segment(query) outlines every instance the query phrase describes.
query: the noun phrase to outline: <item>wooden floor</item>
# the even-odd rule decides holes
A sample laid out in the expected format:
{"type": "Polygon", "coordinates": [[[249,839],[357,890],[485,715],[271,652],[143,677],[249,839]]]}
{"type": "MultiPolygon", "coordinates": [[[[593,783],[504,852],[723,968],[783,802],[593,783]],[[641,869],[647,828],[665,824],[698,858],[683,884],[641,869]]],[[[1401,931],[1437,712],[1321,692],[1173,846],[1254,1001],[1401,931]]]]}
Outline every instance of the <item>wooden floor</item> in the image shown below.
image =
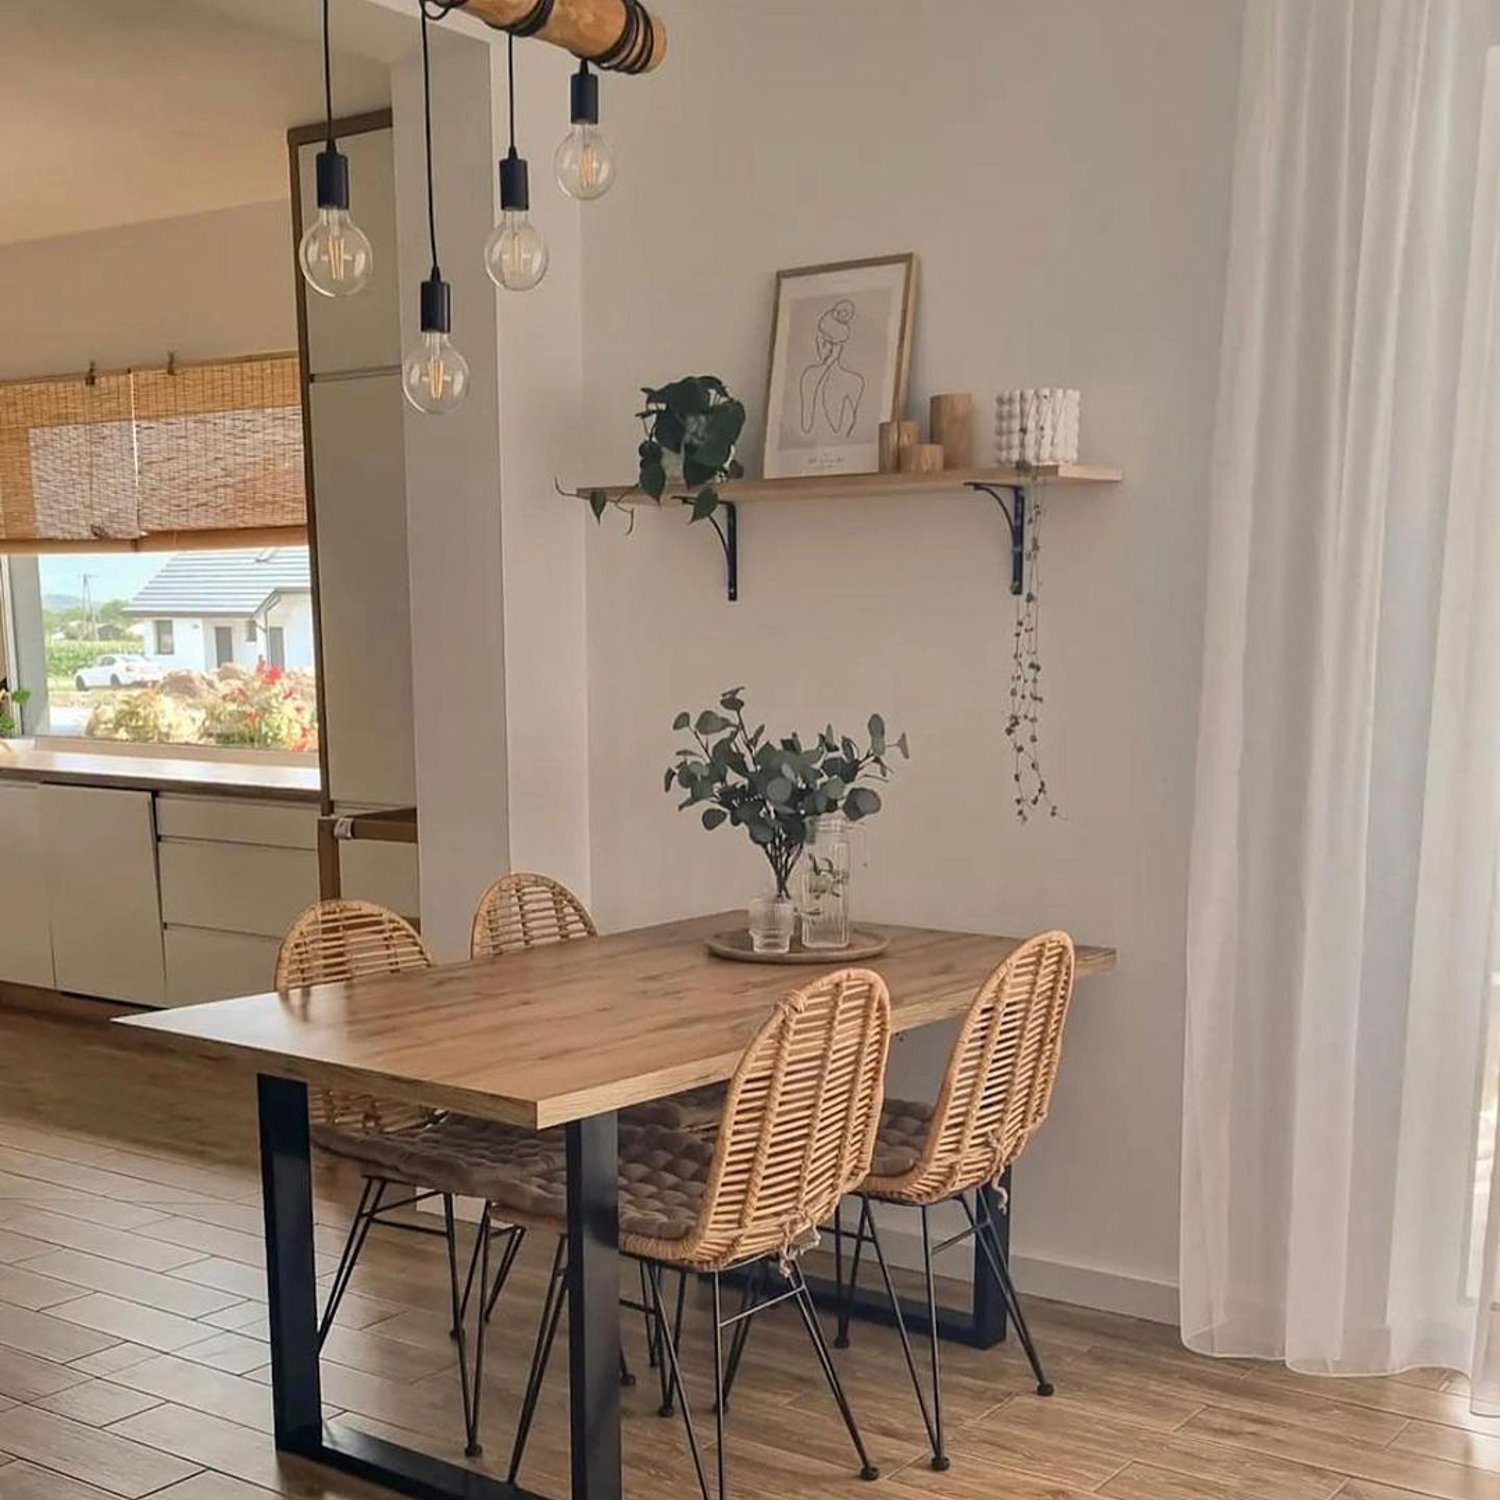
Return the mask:
{"type": "MultiPolygon", "coordinates": [[[[109,1496],[188,1500],[368,1500],[377,1490],[277,1460],[272,1448],[251,1085],[238,1074],[121,1050],[107,1027],[0,1010],[0,1496],[5,1500],[103,1500],[109,1496]]],[[[1470,1418],[1457,1378],[1429,1371],[1387,1380],[1326,1381],[1188,1355],[1163,1327],[1038,1301],[1032,1319],[1058,1391],[1049,1402],[1034,1397],[1016,1354],[944,1348],[953,1470],[931,1473],[894,1335],[862,1325],[840,1363],[883,1479],[864,1486],[794,1315],[778,1308],[757,1326],[737,1393],[730,1442],[731,1484],[736,1495],[1055,1500],[1091,1493],[1120,1500],[1266,1496],[1279,1500],[1397,1500],[1413,1492],[1446,1500],[1500,1500],[1500,1424],[1470,1418]]],[[[324,1395],[339,1419],[456,1460],[460,1446],[456,1376],[443,1311],[447,1290],[439,1243],[377,1231],[325,1356],[324,1395]]],[[[504,1468],[549,1245],[531,1244],[495,1324],[486,1389],[488,1463],[504,1468]]],[[[625,1394],[628,1494],[688,1500],[695,1492],[678,1424],[657,1418],[646,1381],[625,1394]]],[[[565,1360],[557,1359],[523,1480],[531,1489],[566,1494],[565,1360]]],[[[330,1272],[358,1182],[322,1166],[317,1183],[318,1245],[330,1272]]],[[[645,1365],[638,1319],[625,1329],[633,1361],[645,1365]]],[[[706,1368],[701,1336],[688,1351],[690,1370],[706,1368]]]]}

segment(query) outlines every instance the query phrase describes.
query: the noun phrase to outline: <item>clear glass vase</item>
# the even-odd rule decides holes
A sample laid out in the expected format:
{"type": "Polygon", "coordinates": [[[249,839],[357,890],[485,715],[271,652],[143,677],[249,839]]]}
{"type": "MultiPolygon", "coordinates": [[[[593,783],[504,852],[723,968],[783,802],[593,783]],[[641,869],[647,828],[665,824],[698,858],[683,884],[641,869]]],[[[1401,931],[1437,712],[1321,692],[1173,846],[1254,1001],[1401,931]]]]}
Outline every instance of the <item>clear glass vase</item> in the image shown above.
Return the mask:
{"type": "Polygon", "coordinates": [[[853,854],[848,820],[841,814],[827,814],[810,819],[797,886],[797,902],[801,925],[801,940],[803,948],[835,950],[848,947],[851,940],[850,886],[853,864],[853,854]]]}

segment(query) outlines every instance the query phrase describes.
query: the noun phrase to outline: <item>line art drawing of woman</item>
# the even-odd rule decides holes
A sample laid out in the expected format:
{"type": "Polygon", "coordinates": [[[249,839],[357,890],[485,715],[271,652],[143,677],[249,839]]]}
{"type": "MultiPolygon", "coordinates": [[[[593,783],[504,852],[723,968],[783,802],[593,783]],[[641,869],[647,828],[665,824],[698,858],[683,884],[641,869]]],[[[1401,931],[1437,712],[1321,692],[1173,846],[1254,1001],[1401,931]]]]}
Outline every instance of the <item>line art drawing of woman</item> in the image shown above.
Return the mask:
{"type": "Polygon", "coordinates": [[[801,427],[804,434],[812,436],[821,419],[833,435],[846,439],[854,434],[866,385],[865,377],[844,365],[843,359],[856,316],[855,304],[849,298],[841,298],[825,311],[818,321],[814,338],[817,358],[804,369],[800,378],[801,427]]]}

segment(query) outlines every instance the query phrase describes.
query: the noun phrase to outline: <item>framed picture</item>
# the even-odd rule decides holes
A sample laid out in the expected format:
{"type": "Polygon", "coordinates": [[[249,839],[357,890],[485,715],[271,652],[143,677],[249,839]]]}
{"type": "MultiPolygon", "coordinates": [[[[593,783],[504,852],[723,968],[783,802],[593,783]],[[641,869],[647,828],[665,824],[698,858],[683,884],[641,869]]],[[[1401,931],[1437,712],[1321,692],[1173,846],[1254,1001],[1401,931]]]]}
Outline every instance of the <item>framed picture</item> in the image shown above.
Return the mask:
{"type": "Polygon", "coordinates": [[[913,323],[916,282],[916,255],[906,254],[779,271],[769,368],[763,474],[768,477],[875,472],[878,467],[878,427],[882,421],[898,419],[904,412],[913,323]]]}

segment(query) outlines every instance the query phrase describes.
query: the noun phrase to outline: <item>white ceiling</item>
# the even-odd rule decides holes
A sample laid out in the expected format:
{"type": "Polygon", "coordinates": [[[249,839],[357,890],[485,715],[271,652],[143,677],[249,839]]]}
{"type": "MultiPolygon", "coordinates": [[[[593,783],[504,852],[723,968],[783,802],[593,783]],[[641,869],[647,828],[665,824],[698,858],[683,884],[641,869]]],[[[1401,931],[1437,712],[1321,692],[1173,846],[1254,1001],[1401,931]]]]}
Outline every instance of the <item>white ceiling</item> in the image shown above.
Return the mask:
{"type": "MultiPolygon", "coordinates": [[[[0,0],[0,243],[28,240],[281,198],[287,191],[285,131],[323,114],[318,0],[0,0]]],[[[412,22],[363,0],[335,0],[335,106],[347,115],[389,104],[388,63],[409,41],[412,22]]]]}

